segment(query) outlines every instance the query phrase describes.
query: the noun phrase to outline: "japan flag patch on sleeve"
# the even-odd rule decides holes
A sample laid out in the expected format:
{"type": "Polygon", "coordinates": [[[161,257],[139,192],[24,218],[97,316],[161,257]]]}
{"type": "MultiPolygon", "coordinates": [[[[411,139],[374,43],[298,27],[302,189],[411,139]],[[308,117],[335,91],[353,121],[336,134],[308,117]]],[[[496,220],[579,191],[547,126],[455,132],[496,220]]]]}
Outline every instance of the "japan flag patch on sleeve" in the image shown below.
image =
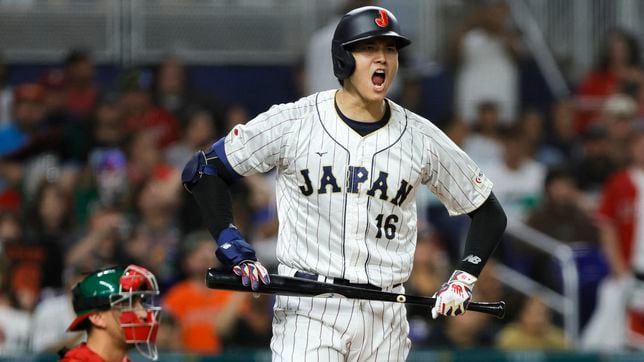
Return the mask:
{"type": "Polygon", "coordinates": [[[473,178],[472,179],[473,185],[478,188],[482,188],[484,187],[486,182],[486,178],[484,174],[479,170],[477,170],[474,174],[473,178]]]}

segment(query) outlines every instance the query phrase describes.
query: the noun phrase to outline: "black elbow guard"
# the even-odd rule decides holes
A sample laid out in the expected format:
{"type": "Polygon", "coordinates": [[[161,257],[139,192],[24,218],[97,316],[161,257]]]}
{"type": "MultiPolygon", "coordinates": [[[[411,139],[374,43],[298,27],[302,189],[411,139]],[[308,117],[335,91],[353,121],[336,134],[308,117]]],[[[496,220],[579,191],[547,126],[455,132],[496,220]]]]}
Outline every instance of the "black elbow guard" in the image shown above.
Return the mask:
{"type": "MultiPolygon", "coordinates": [[[[201,178],[204,174],[209,175],[217,175],[217,169],[212,165],[208,165],[208,154],[200,150],[195,153],[185,165],[181,175],[182,182],[185,188],[190,192],[192,188],[201,178]]],[[[216,158],[217,156],[211,151],[210,158],[216,158]]]]}

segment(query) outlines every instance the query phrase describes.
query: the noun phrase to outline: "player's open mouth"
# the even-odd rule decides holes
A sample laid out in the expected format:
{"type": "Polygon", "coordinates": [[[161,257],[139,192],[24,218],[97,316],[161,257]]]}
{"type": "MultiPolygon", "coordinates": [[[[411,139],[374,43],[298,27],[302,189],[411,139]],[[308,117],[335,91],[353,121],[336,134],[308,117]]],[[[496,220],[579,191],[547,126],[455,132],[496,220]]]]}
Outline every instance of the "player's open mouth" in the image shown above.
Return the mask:
{"type": "Polygon", "coordinates": [[[385,71],[383,70],[377,70],[373,73],[372,78],[372,82],[375,87],[380,90],[383,86],[386,78],[385,71]]]}

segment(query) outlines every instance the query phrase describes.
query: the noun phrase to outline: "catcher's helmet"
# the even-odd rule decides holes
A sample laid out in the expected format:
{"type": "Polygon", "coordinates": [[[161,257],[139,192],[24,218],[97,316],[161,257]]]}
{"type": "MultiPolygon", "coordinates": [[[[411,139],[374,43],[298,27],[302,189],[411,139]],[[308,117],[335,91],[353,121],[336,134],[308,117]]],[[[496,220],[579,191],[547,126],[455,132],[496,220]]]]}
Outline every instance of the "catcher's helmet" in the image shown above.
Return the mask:
{"type": "Polygon", "coordinates": [[[391,12],[383,8],[374,6],[367,6],[359,8],[353,10],[343,16],[336,28],[332,42],[332,54],[334,73],[339,80],[343,80],[349,77],[353,73],[355,66],[355,61],[350,51],[351,45],[363,40],[379,37],[389,37],[395,40],[397,48],[400,49],[410,44],[410,40],[400,34],[400,28],[397,20],[391,12]]]}
{"type": "Polygon", "coordinates": [[[125,342],[134,344],[141,354],[154,360],[157,358],[156,339],[159,323],[159,315],[161,308],[158,304],[159,289],[155,276],[145,268],[134,265],[130,265],[125,268],[121,267],[111,267],[94,272],[75,285],[72,290],[73,307],[77,316],[68,327],[68,331],[86,330],[88,317],[97,311],[113,309],[119,309],[119,322],[124,332],[125,342]]]}

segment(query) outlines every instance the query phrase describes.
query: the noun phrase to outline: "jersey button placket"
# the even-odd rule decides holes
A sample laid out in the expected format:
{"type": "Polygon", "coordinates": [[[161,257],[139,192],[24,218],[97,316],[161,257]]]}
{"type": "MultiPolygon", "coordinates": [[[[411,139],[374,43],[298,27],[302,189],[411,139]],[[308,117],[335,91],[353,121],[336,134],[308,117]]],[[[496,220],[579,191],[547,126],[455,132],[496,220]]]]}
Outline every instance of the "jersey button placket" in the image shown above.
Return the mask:
{"type": "MultiPolygon", "coordinates": [[[[347,188],[347,208],[346,223],[347,227],[346,232],[346,252],[347,258],[346,263],[346,271],[345,278],[351,280],[355,279],[355,263],[359,253],[357,248],[356,239],[356,229],[357,229],[359,206],[361,189],[362,185],[358,185],[357,193],[351,193],[347,188]]],[[[361,165],[360,155],[360,143],[358,143],[356,148],[350,152],[358,156],[355,161],[351,162],[351,166],[358,167],[361,165]]],[[[351,177],[348,173],[346,177],[351,177]]],[[[347,182],[347,187],[349,187],[349,182],[347,182]]],[[[359,175],[354,175],[359,177],[359,175]]]]}

